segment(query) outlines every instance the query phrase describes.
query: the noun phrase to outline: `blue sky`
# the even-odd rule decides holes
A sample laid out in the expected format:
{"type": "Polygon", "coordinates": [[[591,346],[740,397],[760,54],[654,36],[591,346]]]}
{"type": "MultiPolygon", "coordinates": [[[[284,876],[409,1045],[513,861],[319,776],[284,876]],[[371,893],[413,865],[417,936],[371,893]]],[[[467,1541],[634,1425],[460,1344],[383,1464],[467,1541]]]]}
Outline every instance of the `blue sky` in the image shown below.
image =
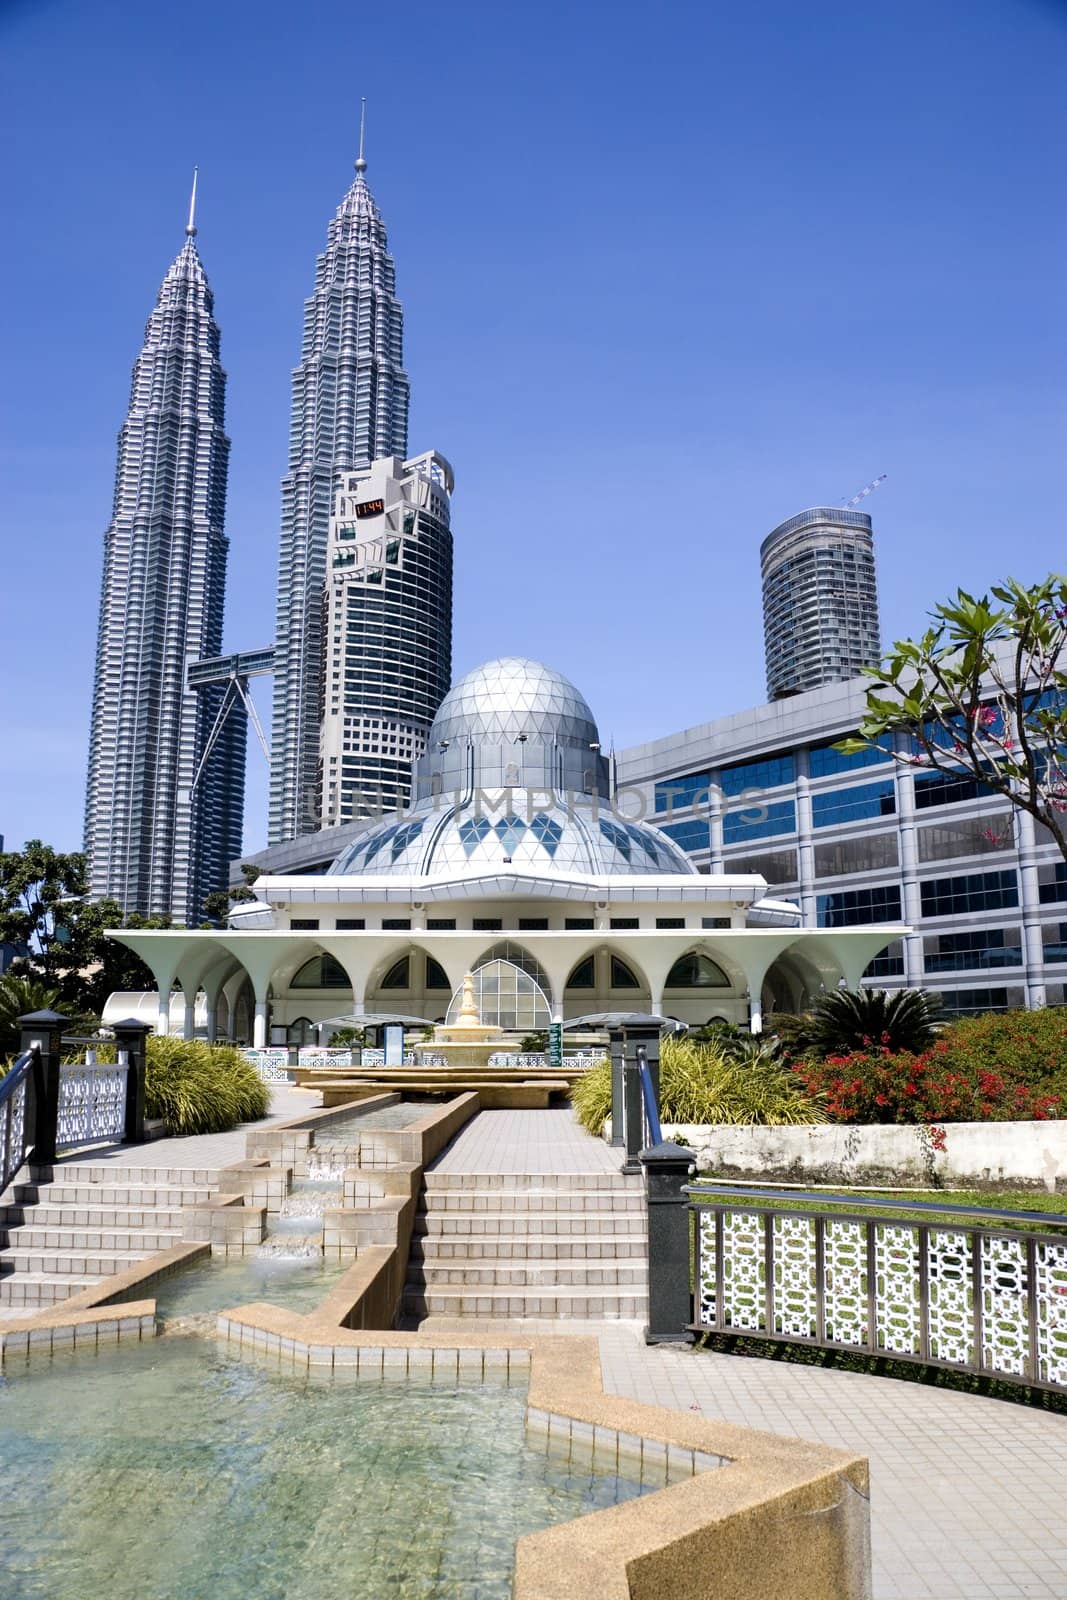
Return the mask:
{"type": "MultiPolygon", "coordinates": [[[[0,130],[5,138],[4,369],[0,426],[4,668],[0,676],[0,829],[11,849],[31,835],[79,848],[100,561],[130,370],[160,278],[180,246],[192,164],[201,164],[200,244],[221,324],[231,438],[227,644],[244,648],[270,640],[291,366],[298,359],[302,309],[329,218],[350,181],[361,94],[368,96],[368,178],[387,222],[405,312],[412,451],[439,447],[456,465],[455,675],[498,653],[534,654],[573,677],[619,746],[758,703],[764,695],[757,545],[776,522],[809,504],[844,499],[882,471],[889,479],[867,505],[875,520],[884,640],[916,631],[927,608],[958,583],[980,589],[1007,573],[1029,580],[1064,566],[1065,319],[1067,5],[1028,0],[899,0],[891,6],[769,0],[758,9],[693,3],[352,5],[188,0],[178,9],[104,0],[0,0],[0,130]]],[[[246,850],[265,842],[266,771],[250,745],[246,850]]]]}

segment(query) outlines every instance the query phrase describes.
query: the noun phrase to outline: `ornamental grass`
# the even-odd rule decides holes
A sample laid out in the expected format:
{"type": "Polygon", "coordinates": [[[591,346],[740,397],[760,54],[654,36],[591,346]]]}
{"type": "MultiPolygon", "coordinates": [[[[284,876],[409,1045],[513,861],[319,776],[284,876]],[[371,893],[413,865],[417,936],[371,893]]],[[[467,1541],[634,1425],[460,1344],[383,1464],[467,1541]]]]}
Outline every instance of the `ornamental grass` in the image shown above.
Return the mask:
{"type": "MultiPolygon", "coordinates": [[[[663,1124],[798,1125],[824,1122],[826,1118],[819,1092],[810,1093],[787,1067],[772,1058],[752,1064],[726,1058],[717,1047],[684,1038],[668,1037],[662,1042],[660,1065],[660,1117],[663,1124]]],[[[571,1098],[579,1121],[589,1131],[599,1136],[611,1112],[611,1064],[606,1060],[585,1072],[574,1086],[571,1098]]]]}

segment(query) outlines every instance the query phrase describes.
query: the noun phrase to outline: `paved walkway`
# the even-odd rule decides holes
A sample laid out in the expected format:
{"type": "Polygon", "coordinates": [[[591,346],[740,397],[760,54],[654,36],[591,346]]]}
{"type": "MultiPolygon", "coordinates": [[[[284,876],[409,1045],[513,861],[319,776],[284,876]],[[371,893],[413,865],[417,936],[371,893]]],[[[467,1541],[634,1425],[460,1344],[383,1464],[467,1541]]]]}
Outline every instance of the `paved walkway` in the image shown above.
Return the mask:
{"type": "Polygon", "coordinates": [[[582,1174],[620,1171],[623,1154],[583,1131],[568,1107],[544,1110],[482,1111],[465,1126],[433,1165],[433,1171],[451,1173],[506,1174],[582,1174]]]}
{"type": "Polygon", "coordinates": [[[295,1118],[322,1105],[319,1093],[276,1084],[271,1086],[271,1109],[268,1117],[258,1122],[242,1125],[227,1133],[161,1139],[142,1145],[97,1145],[64,1151],[56,1165],[61,1167],[65,1163],[84,1165],[100,1163],[115,1166],[148,1169],[191,1169],[214,1170],[244,1159],[246,1151],[245,1136],[248,1131],[295,1118]]]}

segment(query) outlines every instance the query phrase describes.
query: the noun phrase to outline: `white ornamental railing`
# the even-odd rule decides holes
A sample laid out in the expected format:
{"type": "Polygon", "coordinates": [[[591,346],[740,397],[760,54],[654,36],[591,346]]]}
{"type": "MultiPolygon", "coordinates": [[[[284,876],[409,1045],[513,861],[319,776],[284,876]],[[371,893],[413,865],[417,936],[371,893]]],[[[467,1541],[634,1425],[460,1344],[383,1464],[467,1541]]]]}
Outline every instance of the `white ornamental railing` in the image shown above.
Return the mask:
{"type": "Polygon", "coordinates": [[[244,1059],[254,1065],[263,1081],[273,1083],[289,1083],[289,1073],[288,1069],[289,1053],[287,1047],[267,1047],[265,1048],[244,1048],[240,1051],[244,1059]]]}
{"type": "Polygon", "coordinates": [[[127,1052],[119,1051],[120,1061],[110,1064],[100,1064],[90,1059],[83,1064],[62,1066],[60,1070],[56,1149],[121,1139],[125,1135],[127,1082],[129,1068],[127,1052]]]}

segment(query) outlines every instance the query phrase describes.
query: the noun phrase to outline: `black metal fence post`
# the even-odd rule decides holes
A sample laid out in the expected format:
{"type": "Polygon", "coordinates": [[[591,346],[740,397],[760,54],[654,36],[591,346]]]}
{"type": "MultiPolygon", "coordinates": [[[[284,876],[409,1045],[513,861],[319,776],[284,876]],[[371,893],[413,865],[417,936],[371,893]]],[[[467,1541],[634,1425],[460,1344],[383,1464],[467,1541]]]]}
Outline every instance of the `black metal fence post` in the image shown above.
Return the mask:
{"type": "Polygon", "coordinates": [[[624,1075],[624,1033],[621,1026],[608,1028],[611,1081],[611,1146],[621,1147],[625,1144],[624,1075]]]}
{"type": "Polygon", "coordinates": [[[646,1053],[655,1095],[657,1108],[659,1103],[659,1054],[660,1024],[643,1023],[626,1023],[623,1028],[625,1057],[624,1064],[625,1147],[627,1156],[622,1171],[632,1173],[641,1171],[640,1153],[645,1143],[643,1101],[637,1050],[643,1046],[646,1053]]]}
{"type": "Polygon", "coordinates": [[[120,1063],[124,1051],[127,1058],[125,1121],[123,1143],[144,1143],[146,1054],[146,1035],[151,1031],[148,1025],[132,1018],[114,1024],[114,1029],[117,1059],[120,1063]]]}
{"type": "Polygon", "coordinates": [[[646,1343],[690,1343],[694,1336],[689,1326],[693,1319],[692,1313],[689,1206],[683,1188],[696,1167],[693,1152],[672,1142],[663,1142],[640,1152],[640,1161],[645,1170],[648,1217],[648,1323],[645,1330],[646,1343]]]}
{"type": "Polygon", "coordinates": [[[25,1051],[36,1045],[39,1049],[38,1063],[35,1067],[34,1124],[32,1131],[32,1161],[39,1165],[49,1165],[55,1161],[58,1125],[61,1053],[61,1041],[68,1019],[50,1009],[23,1015],[18,1018],[21,1031],[20,1051],[25,1051]]]}

